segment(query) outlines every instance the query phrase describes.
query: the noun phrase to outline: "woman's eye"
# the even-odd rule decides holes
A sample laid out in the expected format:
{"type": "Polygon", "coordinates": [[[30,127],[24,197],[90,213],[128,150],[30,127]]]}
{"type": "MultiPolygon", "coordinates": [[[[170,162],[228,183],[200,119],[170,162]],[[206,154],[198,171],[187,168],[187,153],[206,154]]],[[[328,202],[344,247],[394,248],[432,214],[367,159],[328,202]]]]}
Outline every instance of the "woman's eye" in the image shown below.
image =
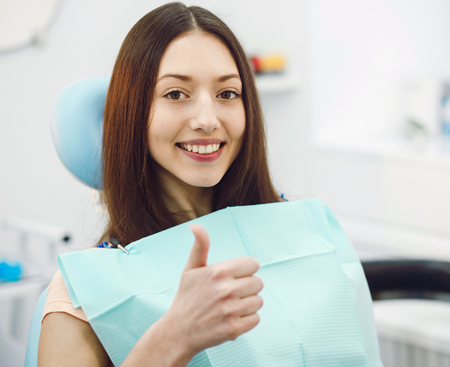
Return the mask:
{"type": "Polygon", "coordinates": [[[164,96],[167,97],[167,98],[177,100],[186,98],[186,95],[182,92],[178,90],[173,90],[175,91],[171,91],[164,96]]]}
{"type": "Polygon", "coordinates": [[[228,100],[237,98],[238,96],[239,95],[235,92],[231,91],[224,91],[219,94],[218,97],[222,99],[228,99],[228,100]]]}

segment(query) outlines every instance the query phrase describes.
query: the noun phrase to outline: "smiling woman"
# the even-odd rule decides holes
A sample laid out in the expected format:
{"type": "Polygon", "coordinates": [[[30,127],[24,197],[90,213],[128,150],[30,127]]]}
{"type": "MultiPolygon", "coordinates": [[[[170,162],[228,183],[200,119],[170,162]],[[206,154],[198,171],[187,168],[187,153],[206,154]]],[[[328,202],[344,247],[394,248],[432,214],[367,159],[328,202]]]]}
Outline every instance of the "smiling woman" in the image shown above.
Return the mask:
{"type": "MultiPolygon", "coordinates": [[[[281,201],[270,180],[266,156],[266,145],[261,110],[252,72],[245,54],[237,39],[223,22],[207,10],[178,3],[170,3],[154,10],[142,18],[131,30],[124,41],[118,56],[108,90],[104,114],[102,150],[102,176],[104,201],[108,209],[109,223],[104,234],[105,239],[116,238],[124,245],[198,217],[229,206],[270,203],[281,201]]],[[[145,332],[124,361],[123,366],[185,366],[197,355],[195,365],[210,366],[200,352],[238,336],[254,328],[259,322],[258,311],[264,302],[258,294],[263,288],[263,281],[255,275],[260,263],[254,258],[242,257],[207,266],[209,239],[203,226],[191,226],[196,239],[182,277],[177,293],[169,310],[145,332]]],[[[74,309],[59,271],[50,283],[43,318],[39,347],[39,365],[48,367],[65,365],[100,366],[112,365],[108,355],[81,308],[74,309]]]]}
{"type": "Polygon", "coordinates": [[[266,146],[262,115],[253,75],[244,51],[235,36],[222,21],[205,9],[172,3],[157,9],[143,17],[128,34],[118,55],[107,96],[104,119],[103,154],[103,193],[110,220],[104,236],[118,238],[126,244],[194,218],[228,206],[258,204],[280,201],[270,179],[266,155],[266,146]]]}

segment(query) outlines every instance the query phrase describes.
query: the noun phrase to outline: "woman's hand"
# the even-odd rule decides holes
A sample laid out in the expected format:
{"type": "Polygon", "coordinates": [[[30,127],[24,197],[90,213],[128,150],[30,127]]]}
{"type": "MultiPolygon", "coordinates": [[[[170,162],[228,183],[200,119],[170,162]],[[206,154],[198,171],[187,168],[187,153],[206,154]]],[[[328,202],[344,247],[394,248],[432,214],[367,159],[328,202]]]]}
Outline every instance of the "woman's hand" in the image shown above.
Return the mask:
{"type": "Polygon", "coordinates": [[[166,326],[173,328],[180,342],[194,355],[205,349],[222,343],[228,340],[234,340],[240,335],[254,328],[259,322],[260,318],[256,312],[263,306],[263,299],[257,294],[263,289],[263,282],[261,278],[253,275],[259,268],[259,263],[256,259],[249,257],[237,258],[207,266],[207,259],[209,248],[209,238],[205,229],[199,225],[193,225],[191,229],[195,236],[195,241],[189,258],[182,275],[178,291],[170,308],[164,316],[166,326]]]}
{"type": "Polygon", "coordinates": [[[222,343],[228,340],[234,340],[240,335],[254,328],[259,322],[259,316],[256,312],[263,306],[263,299],[257,294],[263,289],[263,282],[261,278],[253,275],[259,268],[259,263],[256,259],[249,257],[238,258],[207,266],[207,259],[209,247],[209,239],[206,231],[201,225],[193,225],[191,229],[196,238],[189,258],[182,275],[178,291],[171,306],[164,316],[157,321],[146,331],[125,360],[121,367],[148,366],[158,366],[185,367],[196,354],[205,349],[222,343]]]}

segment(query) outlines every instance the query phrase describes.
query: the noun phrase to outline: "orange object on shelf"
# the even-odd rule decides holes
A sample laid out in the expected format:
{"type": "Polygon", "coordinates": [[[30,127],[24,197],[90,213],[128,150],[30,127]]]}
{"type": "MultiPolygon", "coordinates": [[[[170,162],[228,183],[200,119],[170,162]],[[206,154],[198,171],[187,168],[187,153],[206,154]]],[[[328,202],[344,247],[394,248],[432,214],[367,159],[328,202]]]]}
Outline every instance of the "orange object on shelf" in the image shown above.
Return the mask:
{"type": "Polygon", "coordinates": [[[261,72],[280,72],[284,71],[286,62],[285,56],[277,54],[273,54],[264,57],[260,59],[260,68],[261,72]]]}
{"type": "Polygon", "coordinates": [[[250,59],[251,65],[253,70],[256,74],[267,73],[279,73],[285,71],[286,61],[286,57],[281,54],[270,54],[262,57],[254,55],[250,59]]]}

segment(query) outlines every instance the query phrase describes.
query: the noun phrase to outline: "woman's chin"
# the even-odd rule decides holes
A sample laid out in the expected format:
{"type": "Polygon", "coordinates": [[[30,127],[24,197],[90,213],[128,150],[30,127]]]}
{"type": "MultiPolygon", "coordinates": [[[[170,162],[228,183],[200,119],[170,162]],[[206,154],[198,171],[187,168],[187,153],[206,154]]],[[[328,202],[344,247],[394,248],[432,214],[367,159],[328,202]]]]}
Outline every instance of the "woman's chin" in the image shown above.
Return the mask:
{"type": "Polygon", "coordinates": [[[207,188],[212,187],[218,184],[222,178],[224,176],[222,175],[219,177],[196,177],[189,180],[185,182],[191,186],[203,188],[207,188]]]}

